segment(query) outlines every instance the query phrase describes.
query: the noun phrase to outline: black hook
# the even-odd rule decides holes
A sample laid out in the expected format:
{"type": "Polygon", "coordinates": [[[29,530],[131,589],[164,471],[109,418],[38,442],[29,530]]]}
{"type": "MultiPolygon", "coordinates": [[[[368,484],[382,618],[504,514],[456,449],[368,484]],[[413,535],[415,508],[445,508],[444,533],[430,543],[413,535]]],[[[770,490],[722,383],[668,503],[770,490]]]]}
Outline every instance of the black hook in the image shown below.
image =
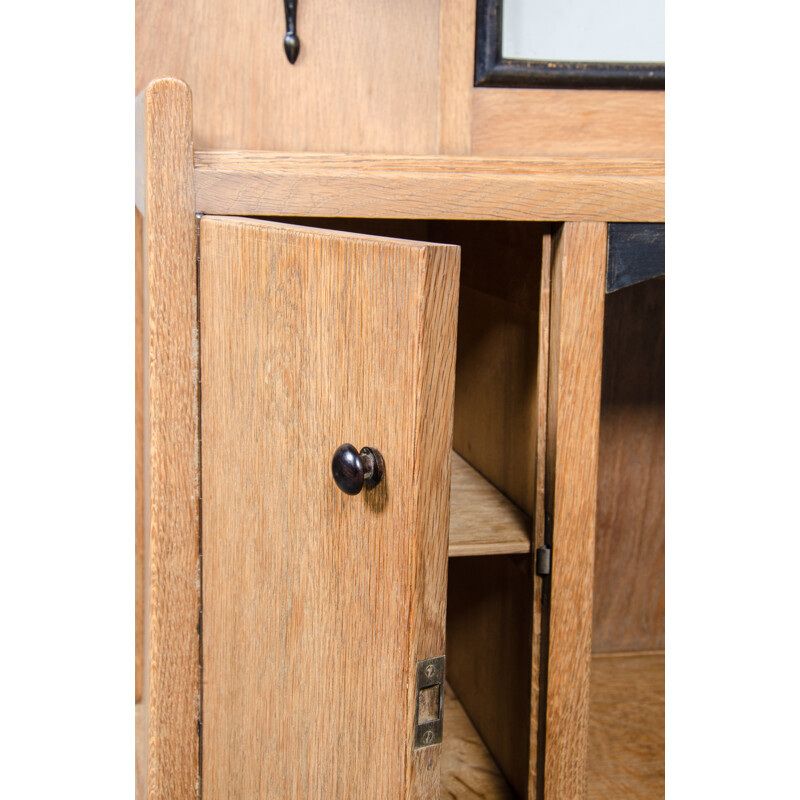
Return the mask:
{"type": "Polygon", "coordinates": [[[287,32],[284,38],[284,49],[287,57],[290,63],[294,64],[298,56],[300,48],[300,41],[296,33],[296,17],[298,0],[284,0],[287,32]]]}

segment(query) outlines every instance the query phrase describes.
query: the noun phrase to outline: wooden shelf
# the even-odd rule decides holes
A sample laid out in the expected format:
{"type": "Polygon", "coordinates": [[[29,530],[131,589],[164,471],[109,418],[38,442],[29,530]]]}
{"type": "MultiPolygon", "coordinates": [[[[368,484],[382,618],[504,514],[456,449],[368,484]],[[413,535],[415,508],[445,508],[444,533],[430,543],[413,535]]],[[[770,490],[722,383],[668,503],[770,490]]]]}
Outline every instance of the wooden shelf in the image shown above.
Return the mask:
{"type": "Polygon", "coordinates": [[[452,465],[449,556],[460,556],[523,553],[530,552],[531,519],[476,471],[454,451],[452,465]]]}
{"type": "Polygon", "coordinates": [[[595,655],[592,660],[588,765],[588,800],[656,800],[664,797],[665,786],[664,769],[664,653],[631,653],[623,654],[595,655]]]}
{"type": "Polygon", "coordinates": [[[445,684],[444,724],[441,761],[441,790],[440,795],[441,799],[480,798],[484,800],[510,800],[516,796],[490,754],[450,686],[445,684]]]}

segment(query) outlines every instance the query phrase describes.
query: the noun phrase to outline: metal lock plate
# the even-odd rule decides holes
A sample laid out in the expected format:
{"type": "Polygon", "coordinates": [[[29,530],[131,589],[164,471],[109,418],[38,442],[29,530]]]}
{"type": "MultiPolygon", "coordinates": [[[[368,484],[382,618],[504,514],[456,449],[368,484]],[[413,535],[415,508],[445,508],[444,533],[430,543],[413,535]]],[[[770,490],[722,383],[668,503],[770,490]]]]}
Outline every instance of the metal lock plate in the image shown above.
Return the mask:
{"type": "Polygon", "coordinates": [[[416,692],[417,696],[415,726],[414,749],[422,748],[442,743],[443,721],[445,657],[440,656],[423,661],[418,662],[416,692]]]}

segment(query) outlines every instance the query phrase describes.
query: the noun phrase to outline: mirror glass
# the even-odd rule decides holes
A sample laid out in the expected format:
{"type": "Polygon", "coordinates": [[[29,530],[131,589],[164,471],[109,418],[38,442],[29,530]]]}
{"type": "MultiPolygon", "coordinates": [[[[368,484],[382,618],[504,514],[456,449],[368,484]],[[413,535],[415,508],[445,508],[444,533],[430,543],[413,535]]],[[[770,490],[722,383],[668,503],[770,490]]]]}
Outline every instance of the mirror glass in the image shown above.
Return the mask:
{"type": "Polygon", "coordinates": [[[502,15],[502,54],[505,59],[545,61],[619,63],[664,63],[664,0],[503,0],[502,15]]]}

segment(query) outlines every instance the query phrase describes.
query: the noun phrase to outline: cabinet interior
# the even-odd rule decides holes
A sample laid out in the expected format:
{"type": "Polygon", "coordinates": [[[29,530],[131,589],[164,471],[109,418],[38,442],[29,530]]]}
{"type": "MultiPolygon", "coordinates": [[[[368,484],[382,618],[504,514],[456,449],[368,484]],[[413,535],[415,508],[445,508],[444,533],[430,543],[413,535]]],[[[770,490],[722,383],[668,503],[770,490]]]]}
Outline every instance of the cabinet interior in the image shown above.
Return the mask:
{"type": "MultiPolygon", "coordinates": [[[[540,727],[541,579],[533,575],[531,552],[536,546],[537,484],[537,437],[543,434],[538,367],[542,265],[549,267],[550,223],[316,218],[283,219],[283,221],[369,234],[461,245],[461,268],[457,344],[447,610],[446,676],[441,796],[499,798],[540,796],[540,727]]],[[[664,544],[664,281],[654,280],[606,296],[597,514],[592,681],[590,707],[589,798],[617,797],[620,785],[632,796],[656,796],[663,783],[664,544]]]]}
{"type": "Polygon", "coordinates": [[[664,318],[665,282],[661,277],[607,295],[605,303],[593,619],[593,654],[589,712],[588,797],[592,800],[625,797],[659,797],[664,795],[664,555],[665,355],[664,318]]]}

